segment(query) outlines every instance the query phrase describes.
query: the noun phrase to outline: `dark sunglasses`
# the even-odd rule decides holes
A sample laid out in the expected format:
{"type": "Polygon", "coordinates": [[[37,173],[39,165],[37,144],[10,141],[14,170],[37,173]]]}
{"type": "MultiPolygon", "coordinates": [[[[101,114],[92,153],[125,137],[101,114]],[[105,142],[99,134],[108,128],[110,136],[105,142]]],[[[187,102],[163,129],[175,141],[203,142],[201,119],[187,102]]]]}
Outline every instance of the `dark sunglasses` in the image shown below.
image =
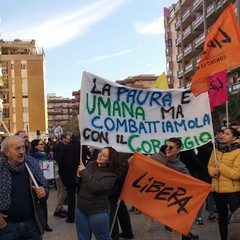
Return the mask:
{"type": "Polygon", "coordinates": [[[169,149],[171,151],[175,148],[173,146],[165,145],[167,147],[164,149],[169,149]]]}

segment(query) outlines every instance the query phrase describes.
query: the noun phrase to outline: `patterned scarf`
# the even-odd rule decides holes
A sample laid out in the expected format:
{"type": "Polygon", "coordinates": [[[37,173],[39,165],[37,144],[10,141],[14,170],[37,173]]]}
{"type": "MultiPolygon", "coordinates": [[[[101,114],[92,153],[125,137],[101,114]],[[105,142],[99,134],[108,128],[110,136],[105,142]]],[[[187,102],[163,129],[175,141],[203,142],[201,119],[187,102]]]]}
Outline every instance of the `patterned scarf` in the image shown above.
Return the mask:
{"type": "Polygon", "coordinates": [[[220,141],[217,141],[216,143],[216,147],[219,151],[224,153],[226,152],[230,152],[239,148],[240,148],[240,144],[236,142],[228,143],[227,144],[220,141]]]}
{"type": "Polygon", "coordinates": [[[8,160],[4,153],[1,157],[0,162],[0,212],[3,211],[7,211],[9,208],[11,204],[11,194],[12,184],[11,173],[23,172],[25,168],[26,168],[25,163],[28,165],[38,184],[46,188],[47,186],[47,181],[43,175],[43,174],[38,165],[38,163],[35,159],[28,155],[24,155],[24,162],[16,166],[12,165],[8,160]]]}

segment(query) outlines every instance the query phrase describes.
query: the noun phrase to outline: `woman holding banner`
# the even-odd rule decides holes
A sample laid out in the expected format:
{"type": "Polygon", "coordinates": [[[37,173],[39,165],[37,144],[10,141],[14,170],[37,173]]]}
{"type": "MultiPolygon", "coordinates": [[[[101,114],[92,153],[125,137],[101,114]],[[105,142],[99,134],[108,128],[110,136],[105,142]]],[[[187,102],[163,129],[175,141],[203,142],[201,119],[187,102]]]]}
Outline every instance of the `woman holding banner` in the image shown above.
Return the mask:
{"type": "Polygon", "coordinates": [[[85,166],[81,162],[78,168],[77,173],[77,179],[80,186],[80,191],[78,196],[76,212],[76,224],[78,240],[82,240],[91,239],[92,232],[97,240],[111,240],[109,222],[109,212],[110,210],[109,195],[116,181],[120,165],[118,152],[114,148],[110,147],[105,147],[99,152],[96,160],[91,162],[85,166]]]}
{"type": "Polygon", "coordinates": [[[222,138],[222,142],[216,142],[216,152],[212,152],[208,166],[209,173],[212,178],[212,183],[214,187],[214,191],[213,193],[215,202],[219,217],[219,227],[221,238],[221,240],[228,240],[228,206],[231,212],[232,213],[240,207],[240,144],[236,142],[237,138],[239,137],[239,133],[236,129],[232,128],[226,128],[222,138]]]}

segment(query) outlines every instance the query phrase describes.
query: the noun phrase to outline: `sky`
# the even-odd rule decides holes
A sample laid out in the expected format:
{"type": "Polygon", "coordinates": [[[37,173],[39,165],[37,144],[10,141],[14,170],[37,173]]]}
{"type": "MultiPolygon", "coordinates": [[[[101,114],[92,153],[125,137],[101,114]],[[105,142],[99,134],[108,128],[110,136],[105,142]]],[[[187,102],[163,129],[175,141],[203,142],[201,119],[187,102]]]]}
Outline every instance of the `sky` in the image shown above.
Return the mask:
{"type": "Polygon", "coordinates": [[[60,96],[72,98],[72,92],[80,89],[83,71],[89,72],[111,81],[122,80],[127,77],[143,74],[154,74],[159,75],[166,69],[165,58],[163,7],[170,7],[177,0],[169,0],[165,1],[159,0],[26,0],[16,1],[10,0],[1,5],[0,15],[1,19],[0,27],[1,39],[6,40],[13,40],[18,38],[22,40],[30,40],[35,39],[38,46],[44,49],[46,61],[46,69],[47,93],[55,93],[60,96]]]}

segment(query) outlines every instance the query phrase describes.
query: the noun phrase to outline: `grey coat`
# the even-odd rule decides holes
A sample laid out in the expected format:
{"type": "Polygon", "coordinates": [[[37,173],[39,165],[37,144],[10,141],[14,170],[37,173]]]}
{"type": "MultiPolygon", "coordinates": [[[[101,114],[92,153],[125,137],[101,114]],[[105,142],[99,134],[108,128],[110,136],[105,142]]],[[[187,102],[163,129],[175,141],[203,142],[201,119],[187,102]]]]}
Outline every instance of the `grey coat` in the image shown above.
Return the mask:
{"type": "Polygon", "coordinates": [[[182,173],[185,174],[190,175],[189,171],[188,170],[185,165],[180,160],[179,154],[176,158],[169,159],[163,152],[159,151],[159,153],[156,153],[151,156],[152,159],[172,169],[182,173]]]}

